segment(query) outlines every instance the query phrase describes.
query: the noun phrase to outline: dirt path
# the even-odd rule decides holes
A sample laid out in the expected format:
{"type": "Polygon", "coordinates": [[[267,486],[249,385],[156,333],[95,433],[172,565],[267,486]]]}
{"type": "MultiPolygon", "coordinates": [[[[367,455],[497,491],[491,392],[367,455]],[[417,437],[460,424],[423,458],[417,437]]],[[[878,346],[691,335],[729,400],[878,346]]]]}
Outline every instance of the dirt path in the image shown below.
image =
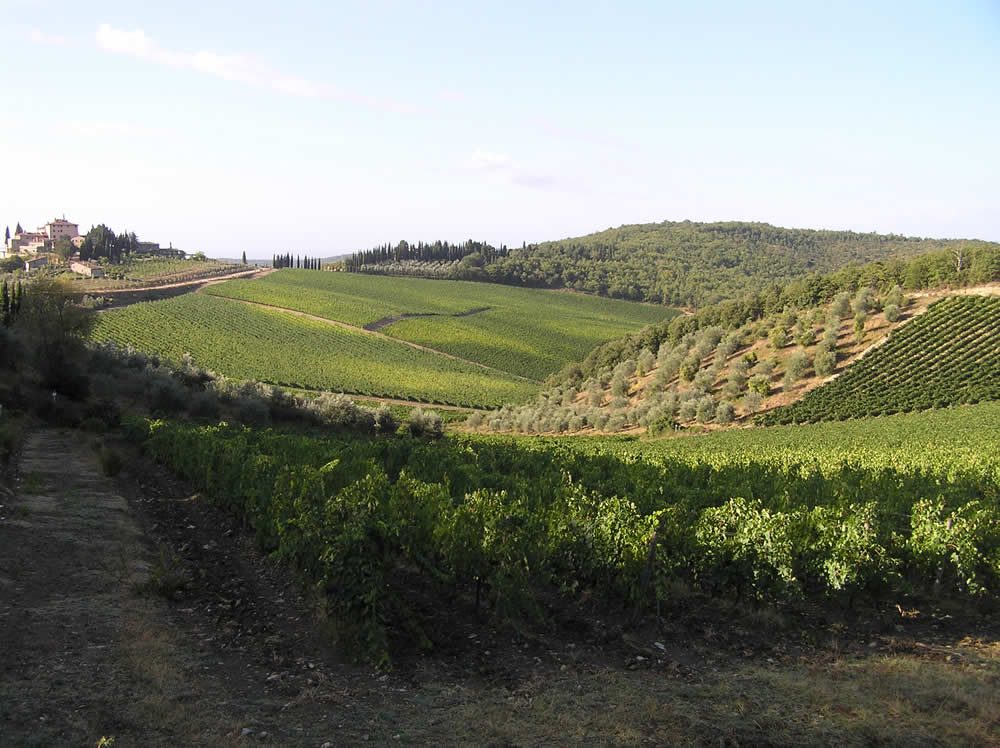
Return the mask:
{"type": "Polygon", "coordinates": [[[260,555],[252,538],[216,506],[134,452],[123,451],[126,466],[116,478],[103,477],[90,433],[45,429],[31,433],[25,444],[16,493],[0,487],[0,745],[94,746],[101,737],[114,738],[114,746],[375,746],[744,744],[748,745],[995,744],[1000,740],[1000,717],[995,696],[1000,677],[1000,651],[992,618],[985,630],[953,618],[894,617],[888,627],[878,620],[802,630],[798,617],[783,623],[778,612],[734,615],[732,609],[677,605],[660,625],[625,631],[612,620],[593,618],[590,603],[558,613],[563,625],[513,631],[490,620],[442,609],[434,653],[401,653],[395,674],[345,662],[332,643],[336,636],[287,567],[260,555]],[[800,640],[828,641],[829,647],[802,647],[800,640]]]}
{"type": "Polygon", "coordinates": [[[490,310],[492,307],[479,307],[455,314],[425,313],[402,314],[384,317],[372,323],[365,325],[364,330],[372,332],[376,332],[386,327],[406,319],[437,317],[443,317],[462,318],[476,315],[490,310]]]}
{"type": "MultiPolygon", "coordinates": [[[[301,694],[308,677],[333,652],[310,643],[314,635],[306,609],[293,590],[277,589],[265,578],[245,586],[238,570],[207,563],[194,570],[183,563],[199,530],[192,514],[172,529],[187,533],[187,540],[160,552],[145,531],[135,505],[165,499],[167,508],[184,500],[166,478],[155,487],[125,481],[131,501],[119,492],[124,483],[101,475],[97,455],[83,433],[48,430],[35,431],[25,444],[19,491],[4,495],[0,531],[0,730],[3,745],[92,745],[103,736],[116,738],[116,745],[236,745],[252,738],[255,744],[273,745],[337,743],[337,720],[343,722],[352,710],[303,700],[300,709],[285,708],[301,694]],[[250,598],[275,601],[292,620],[284,625],[281,645],[264,641],[267,634],[244,626],[223,610],[235,604],[245,616],[250,598]],[[189,580],[171,605],[160,595],[186,574],[189,580]],[[287,658],[287,647],[298,647],[301,656],[315,658],[312,665],[287,658]],[[210,616],[198,603],[207,594],[221,610],[210,616]],[[213,584],[198,584],[210,574],[213,584]]],[[[374,680],[365,671],[350,671],[340,687],[374,680]]],[[[199,536],[200,552],[207,555],[218,542],[199,536]]],[[[203,528],[202,533],[219,533],[218,525],[203,528]]]]}
{"type": "Polygon", "coordinates": [[[194,290],[198,288],[217,284],[239,278],[256,278],[263,277],[276,271],[272,268],[257,268],[224,275],[166,284],[113,289],[94,289],[93,293],[105,296],[113,296],[119,294],[148,292],[190,287],[194,290]]]}
{"type": "Polygon", "coordinates": [[[226,297],[217,297],[231,301],[287,313],[339,327],[403,344],[415,349],[431,353],[478,367],[490,371],[501,373],[521,380],[538,384],[538,380],[532,379],[435,349],[397,338],[392,337],[377,331],[291,309],[261,303],[226,297]]]}

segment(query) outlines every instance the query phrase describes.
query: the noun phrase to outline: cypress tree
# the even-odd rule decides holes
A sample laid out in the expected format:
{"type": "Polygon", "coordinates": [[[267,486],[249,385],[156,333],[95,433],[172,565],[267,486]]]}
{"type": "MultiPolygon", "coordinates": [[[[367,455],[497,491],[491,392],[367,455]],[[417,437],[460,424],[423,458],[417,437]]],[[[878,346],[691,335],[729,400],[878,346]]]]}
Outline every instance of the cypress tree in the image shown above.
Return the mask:
{"type": "Polygon", "coordinates": [[[246,253],[247,252],[243,251],[242,256],[242,264],[246,265],[247,261],[246,257],[246,253]]]}
{"type": "Polygon", "coordinates": [[[2,301],[0,301],[0,320],[5,328],[10,326],[10,298],[7,280],[4,278],[2,289],[2,301]]]}

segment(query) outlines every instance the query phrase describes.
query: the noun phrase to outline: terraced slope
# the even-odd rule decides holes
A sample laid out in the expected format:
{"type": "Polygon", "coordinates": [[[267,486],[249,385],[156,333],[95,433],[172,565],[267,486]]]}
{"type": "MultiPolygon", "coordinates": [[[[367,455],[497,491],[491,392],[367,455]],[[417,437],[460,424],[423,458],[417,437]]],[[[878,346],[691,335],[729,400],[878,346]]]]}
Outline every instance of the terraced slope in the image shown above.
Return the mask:
{"type": "Polygon", "coordinates": [[[92,338],[100,342],[109,340],[176,360],[189,352],[200,365],[236,379],[253,379],[279,385],[474,407],[494,407],[508,401],[523,401],[537,390],[533,383],[368,333],[348,329],[287,312],[265,309],[203,294],[190,294],[169,300],[136,305],[100,314],[92,338]]]}
{"type": "Polygon", "coordinates": [[[1000,400],[1000,299],[994,297],[952,296],[935,303],[923,314],[893,333],[885,344],[872,351],[847,369],[836,379],[808,393],[799,401],[761,416],[759,422],[767,425],[837,420],[920,410],[990,400],[1000,400]]]}
{"type": "Polygon", "coordinates": [[[225,283],[207,289],[205,293],[293,310],[360,327],[377,328],[388,335],[539,381],[570,362],[580,360],[598,344],[676,315],[672,309],[586,295],[479,283],[308,271],[288,269],[258,279],[225,283]]]}

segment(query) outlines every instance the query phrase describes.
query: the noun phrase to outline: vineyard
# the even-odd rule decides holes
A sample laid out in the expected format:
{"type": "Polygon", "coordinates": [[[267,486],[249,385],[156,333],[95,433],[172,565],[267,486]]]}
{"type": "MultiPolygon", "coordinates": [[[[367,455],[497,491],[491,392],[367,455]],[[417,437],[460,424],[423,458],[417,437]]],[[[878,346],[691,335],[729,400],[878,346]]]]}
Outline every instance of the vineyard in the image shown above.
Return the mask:
{"type": "Polygon", "coordinates": [[[386,662],[400,641],[431,643],[437,634],[425,596],[488,609],[502,621],[538,615],[543,594],[604,601],[642,615],[659,614],[673,604],[672,589],[684,588],[755,604],[799,601],[894,604],[927,594],[996,600],[1000,573],[1000,404],[992,404],[883,419],[870,429],[847,424],[733,432],[706,437],[645,443],[621,438],[557,440],[502,437],[452,437],[436,443],[404,438],[357,440],[305,437],[281,431],[137,421],[129,427],[147,450],[252,524],[263,547],[292,561],[326,590],[329,606],[361,653],[386,662]]]}
{"type": "Polygon", "coordinates": [[[583,295],[460,281],[443,281],[353,274],[284,270],[256,280],[237,280],[205,289],[210,294],[294,310],[361,327],[381,321],[392,323],[380,330],[392,337],[419,344],[532,379],[542,379],[569,362],[582,359],[595,345],[676,314],[667,308],[583,295]]]}
{"type": "Polygon", "coordinates": [[[175,360],[189,352],[199,365],[237,379],[251,379],[289,387],[330,390],[374,397],[389,397],[466,406],[496,406],[503,402],[530,398],[536,388],[529,382],[379,337],[286,313],[237,303],[202,294],[189,294],[169,300],[136,305],[100,314],[91,338],[98,342],[111,341],[175,360]]]}
{"type": "Polygon", "coordinates": [[[207,279],[244,270],[252,270],[252,267],[213,260],[200,260],[158,257],[134,258],[125,259],[119,264],[103,266],[107,277],[95,279],[76,279],[72,281],[88,292],[165,285],[207,279]]]}
{"type": "Polygon", "coordinates": [[[923,314],[894,333],[887,342],[852,365],[833,381],[808,393],[800,401],[760,416],[760,422],[766,425],[840,420],[945,407],[951,405],[1000,399],[1000,298],[973,296],[952,296],[935,303],[923,314]]]}

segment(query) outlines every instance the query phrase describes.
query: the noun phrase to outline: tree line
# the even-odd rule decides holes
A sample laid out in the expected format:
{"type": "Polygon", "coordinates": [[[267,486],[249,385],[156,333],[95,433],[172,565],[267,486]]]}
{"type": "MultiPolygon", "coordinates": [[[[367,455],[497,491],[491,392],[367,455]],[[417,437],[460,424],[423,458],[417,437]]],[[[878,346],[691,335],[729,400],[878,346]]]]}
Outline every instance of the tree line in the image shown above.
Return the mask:
{"type": "Polygon", "coordinates": [[[471,255],[479,255],[483,264],[490,264],[508,256],[510,252],[504,244],[498,248],[484,242],[470,240],[459,244],[455,244],[439,240],[432,243],[419,242],[412,244],[404,240],[393,246],[389,243],[367,250],[356,252],[344,261],[345,270],[356,272],[364,272],[366,267],[407,261],[424,262],[458,262],[471,255]]]}
{"type": "MultiPolygon", "coordinates": [[[[908,289],[942,285],[988,282],[1000,277],[1000,244],[971,240],[938,240],[870,233],[787,229],[760,223],[731,222],[704,224],[685,221],[625,226],[582,237],[528,245],[510,251],[480,242],[386,245],[352,255],[343,265],[348,271],[422,274],[418,262],[452,262],[449,268],[434,267],[434,276],[543,288],[568,288],[597,295],[676,306],[701,307],[782,286],[796,279],[809,278],[813,285],[799,292],[811,296],[813,304],[837,291],[823,286],[818,280],[845,267],[845,272],[873,275],[871,284],[885,289],[897,284],[908,289]]],[[[851,284],[848,277],[840,287],[851,284]]]]}
{"type": "Polygon", "coordinates": [[[20,281],[8,283],[8,279],[4,279],[0,288],[0,323],[4,327],[10,327],[13,323],[17,316],[22,304],[24,296],[24,287],[20,281]]]}
{"type": "MultiPolygon", "coordinates": [[[[274,254],[272,258],[272,268],[291,268],[315,270],[322,270],[322,262],[320,258],[311,258],[307,256],[294,256],[289,253],[284,254],[274,254]]],[[[246,264],[245,253],[243,263],[246,264]]]]}

